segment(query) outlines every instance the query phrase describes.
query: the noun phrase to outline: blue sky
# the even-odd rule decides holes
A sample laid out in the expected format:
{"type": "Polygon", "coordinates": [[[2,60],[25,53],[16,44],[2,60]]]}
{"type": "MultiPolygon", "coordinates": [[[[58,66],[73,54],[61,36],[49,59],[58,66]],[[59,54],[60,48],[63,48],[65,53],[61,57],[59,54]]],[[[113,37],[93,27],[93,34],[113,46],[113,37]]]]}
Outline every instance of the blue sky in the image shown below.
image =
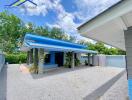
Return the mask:
{"type": "Polygon", "coordinates": [[[80,38],[80,36],[77,32],[76,28],[81,24],[95,16],[112,5],[118,2],[120,0],[31,0],[37,4],[36,8],[35,6],[28,2],[27,2],[23,5],[16,8],[6,7],[4,6],[10,4],[17,0],[0,0],[0,12],[6,10],[14,14],[23,20],[25,23],[30,22],[34,23],[34,24],[39,26],[43,25],[44,26],[46,25],[50,27],[58,27],[63,29],[68,34],[76,36],[78,38],[80,38]]]}

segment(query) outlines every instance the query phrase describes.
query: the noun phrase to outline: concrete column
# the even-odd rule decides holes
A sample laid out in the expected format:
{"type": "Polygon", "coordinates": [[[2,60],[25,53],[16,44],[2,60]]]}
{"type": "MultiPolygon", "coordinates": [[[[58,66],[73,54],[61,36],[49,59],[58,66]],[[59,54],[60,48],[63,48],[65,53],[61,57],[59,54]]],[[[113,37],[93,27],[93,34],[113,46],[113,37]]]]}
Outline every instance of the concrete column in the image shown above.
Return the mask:
{"type": "Polygon", "coordinates": [[[30,64],[33,64],[33,49],[31,49],[30,52],[30,64]]]}
{"type": "Polygon", "coordinates": [[[90,54],[88,52],[88,66],[90,66],[90,54]]]}
{"type": "Polygon", "coordinates": [[[129,100],[132,100],[132,27],[129,27],[128,30],[124,31],[125,40],[126,54],[126,67],[128,79],[128,83],[129,93],[129,100]]]}
{"type": "Polygon", "coordinates": [[[34,48],[34,60],[33,58],[34,62],[33,60],[34,64],[34,67],[37,68],[38,68],[38,48],[34,48]]]}
{"type": "Polygon", "coordinates": [[[31,54],[29,52],[31,51],[27,51],[27,61],[26,62],[28,66],[30,62],[30,60],[29,54],[31,54]]]}
{"type": "Polygon", "coordinates": [[[29,66],[32,66],[33,62],[33,50],[32,48],[29,52],[29,56],[28,54],[29,58],[28,56],[29,63],[29,66]]]}
{"type": "Polygon", "coordinates": [[[75,61],[74,52],[72,52],[72,58],[71,61],[72,59],[71,63],[72,61],[71,66],[74,70],[75,65],[75,61]]]}
{"type": "Polygon", "coordinates": [[[94,66],[94,54],[92,54],[92,66],[94,66]]]}
{"type": "Polygon", "coordinates": [[[39,62],[38,69],[38,73],[40,73],[40,74],[44,72],[44,49],[40,48],[39,51],[39,62]]]}

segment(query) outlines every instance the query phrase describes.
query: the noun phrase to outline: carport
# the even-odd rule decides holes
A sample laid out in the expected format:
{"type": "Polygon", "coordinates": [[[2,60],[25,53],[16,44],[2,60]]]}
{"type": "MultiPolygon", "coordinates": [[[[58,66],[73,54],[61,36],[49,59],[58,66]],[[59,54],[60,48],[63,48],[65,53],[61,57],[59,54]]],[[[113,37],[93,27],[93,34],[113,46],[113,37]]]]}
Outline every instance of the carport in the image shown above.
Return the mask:
{"type": "MultiPolygon", "coordinates": [[[[36,54],[34,57],[35,60],[39,60],[38,63],[38,67],[39,73],[43,73],[45,68],[46,68],[47,65],[44,64],[45,60],[44,62],[44,52],[49,52],[51,55],[49,65],[48,63],[49,68],[52,68],[54,64],[55,65],[56,65],[55,60],[55,53],[58,52],[56,53],[65,52],[70,52],[72,57],[71,58],[71,67],[74,68],[75,66],[75,54],[80,53],[84,53],[88,54],[88,61],[90,64],[90,58],[89,54],[92,54],[92,57],[93,58],[94,55],[98,53],[96,51],[88,50],[87,51],[86,46],[78,44],[65,41],[61,40],[54,39],[45,37],[43,36],[33,35],[33,33],[31,34],[26,34],[24,40],[23,44],[21,48],[21,51],[25,51],[27,52],[32,50],[33,49],[34,49],[34,53],[33,51],[34,54],[35,50],[38,50],[39,52],[36,57],[36,54]],[[36,59],[37,58],[39,59],[36,59]]],[[[30,64],[34,63],[33,62],[33,60],[29,59],[28,59],[30,64]]],[[[58,58],[58,60],[64,59],[62,58],[58,58]]],[[[92,63],[93,63],[93,59],[92,59],[92,63]]],[[[58,67],[58,66],[59,65],[55,66],[58,67]]]]}
{"type": "Polygon", "coordinates": [[[112,46],[123,50],[126,51],[126,58],[127,66],[126,66],[128,78],[129,90],[129,94],[130,100],[132,100],[132,0],[121,0],[116,4],[106,10],[92,19],[88,21],[80,26],[78,28],[79,33],[80,33],[84,36],[92,39],[98,41],[100,41],[112,46]]]}

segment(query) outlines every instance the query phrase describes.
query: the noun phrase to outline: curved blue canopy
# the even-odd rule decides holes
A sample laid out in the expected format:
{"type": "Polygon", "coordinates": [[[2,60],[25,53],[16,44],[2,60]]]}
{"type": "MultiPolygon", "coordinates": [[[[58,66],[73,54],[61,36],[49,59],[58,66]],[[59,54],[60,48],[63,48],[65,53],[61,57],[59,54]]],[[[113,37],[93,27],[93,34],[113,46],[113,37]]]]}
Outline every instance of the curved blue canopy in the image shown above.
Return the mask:
{"type": "Polygon", "coordinates": [[[31,49],[32,48],[43,48],[47,51],[56,51],[71,52],[75,52],[90,53],[97,53],[96,51],[88,50],[86,50],[86,46],[74,43],[64,41],[55,39],[53,39],[41,36],[29,34],[26,34],[25,36],[23,45],[21,49],[23,51],[27,51],[31,49]]]}
{"type": "Polygon", "coordinates": [[[61,46],[68,47],[81,48],[86,48],[86,46],[78,44],[65,41],[61,40],[54,39],[42,36],[34,35],[30,34],[26,34],[25,37],[24,41],[25,39],[25,43],[27,41],[31,41],[32,42],[44,44],[51,45],[61,46]]]}

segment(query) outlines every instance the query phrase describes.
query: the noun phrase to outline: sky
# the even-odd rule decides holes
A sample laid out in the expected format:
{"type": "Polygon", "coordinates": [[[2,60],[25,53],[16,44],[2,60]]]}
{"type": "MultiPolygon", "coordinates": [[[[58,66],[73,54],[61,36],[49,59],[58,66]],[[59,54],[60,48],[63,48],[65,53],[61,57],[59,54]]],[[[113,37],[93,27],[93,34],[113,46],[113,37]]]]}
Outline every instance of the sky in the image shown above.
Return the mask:
{"type": "Polygon", "coordinates": [[[31,22],[36,25],[39,26],[43,26],[56,27],[63,29],[67,34],[74,36],[78,39],[84,39],[84,38],[80,36],[80,35],[77,31],[77,27],[83,23],[89,20],[100,13],[108,8],[119,1],[120,0],[32,0],[33,2],[37,4],[37,6],[35,6],[29,2],[27,2],[22,5],[18,7],[8,7],[4,5],[8,5],[16,1],[17,0],[0,0],[0,12],[6,10],[14,14],[20,18],[26,23],[31,22]]]}

